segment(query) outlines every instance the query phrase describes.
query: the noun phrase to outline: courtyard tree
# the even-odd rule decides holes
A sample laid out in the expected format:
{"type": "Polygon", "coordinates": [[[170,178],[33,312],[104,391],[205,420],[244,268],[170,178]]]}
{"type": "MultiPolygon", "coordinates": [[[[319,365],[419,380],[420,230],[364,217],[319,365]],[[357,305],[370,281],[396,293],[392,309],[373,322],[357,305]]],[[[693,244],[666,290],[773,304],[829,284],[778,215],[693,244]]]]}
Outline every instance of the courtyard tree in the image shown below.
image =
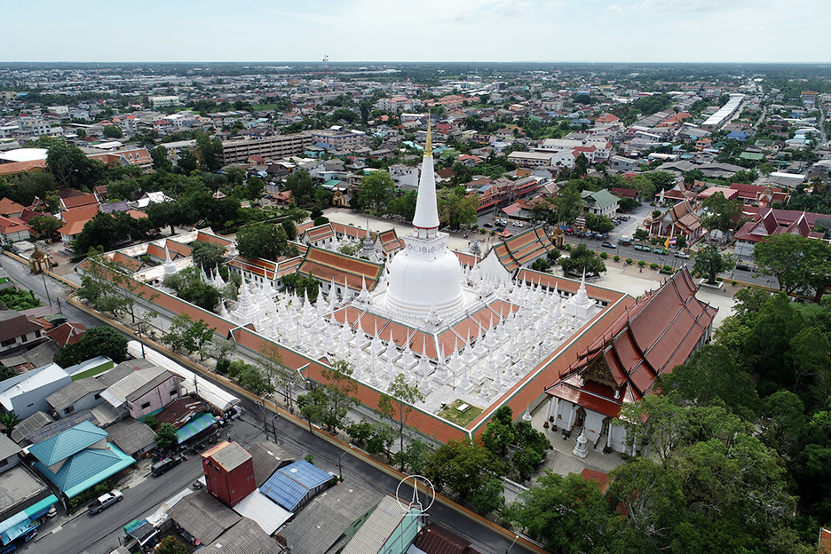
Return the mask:
{"type": "Polygon", "coordinates": [[[363,176],[358,194],[359,203],[362,208],[368,209],[377,212],[387,211],[395,195],[396,185],[387,171],[375,171],[363,176]]]}
{"type": "Polygon", "coordinates": [[[737,200],[727,200],[722,192],[718,192],[706,198],[703,202],[703,214],[701,218],[701,222],[704,227],[710,230],[718,230],[725,233],[733,229],[738,222],[741,215],[743,205],[741,201],[737,200]]]}
{"type": "MultiPolygon", "coordinates": [[[[416,386],[407,384],[405,377],[402,373],[398,373],[393,381],[389,385],[387,393],[380,396],[378,403],[378,409],[381,414],[394,422],[400,437],[400,451],[404,452],[404,434],[408,418],[414,409],[413,405],[417,402],[424,402],[424,396],[416,386]]],[[[399,470],[404,471],[404,461],[402,460],[399,470]]]]}
{"type": "Polygon", "coordinates": [[[581,214],[584,208],[584,203],[578,186],[577,181],[569,181],[565,187],[559,192],[555,202],[555,210],[557,221],[568,224],[572,224],[577,217],[581,214]]]}
{"type": "Polygon", "coordinates": [[[75,365],[97,356],[105,356],[117,364],[127,360],[127,349],[128,339],[118,331],[110,327],[94,327],[87,330],[79,342],[65,345],[58,354],[54,357],[53,361],[64,368],[75,365]]]}
{"type": "Polygon", "coordinates": [[[580,275],[585,274],[589,276],[597,276],[606,271],[606,267],[602,259],[593,251],[588,248],[582,243],[571,249],[568,256],[561,258],[556,262],[562,267],[565,275],[571,274],[576,275],[580,275]]]}
{"type": "Polygon", "coordinates": [[[191,242],[191,255],[195,266],[202,268],[209,271],[222,264],[224,261],[226,253],[226,246],[220,244],[202,241],[197,241],[191,242]]]}
{"type": "Polygon", "coordinates": [[[470,439],[462,441],[451,441],[437,449],[424,468],[424,474],[436,487],[446,487],[463,499],[468,499],[489,482],[492,478],[501,476],[504,470],[504,466],[493,453],[483,446],[470,439]]]}
{"type": "Polygon", "coordinates": [[[251,258],[261,258],[274,261],[283,256],[291,257],[297,254],[297,249],[289,243],[286,233],[281,226],[264,222],[250,222],[243,226],[237,234],[237,249],[242,257],[251,258]]]}
{"type": "Polygon", "coordinates": [[[289,175],[286,179],[286,189],[291,192],[293,201],[299,206],[305,206],[313,202],[314,197],[315,187],[314,182],[309,172],[303,169],[298,169],[289,175]]]}
{"type": "Polygon", "coordinates": [[[730,254],[722,254],[716,246],[709,246],[701,249],[696,253],[693,271],[708,276],[707,283],[711,285],[716,284],[716,274],[724,272],[733,269],[735,263],[730,254]]]}
{"type": "Polygon", "coordinates": [[[820,240],[805,238],[798,234],[790,233],[772,235],[756,245],[753,252],[754,260],[762,275],[772,275],[777,278],[780,290],[790,294],[798,291],[815,296],[815,302],[819,302],[824,290],[829,287],[830,275],[830,245],[820,240]]]}

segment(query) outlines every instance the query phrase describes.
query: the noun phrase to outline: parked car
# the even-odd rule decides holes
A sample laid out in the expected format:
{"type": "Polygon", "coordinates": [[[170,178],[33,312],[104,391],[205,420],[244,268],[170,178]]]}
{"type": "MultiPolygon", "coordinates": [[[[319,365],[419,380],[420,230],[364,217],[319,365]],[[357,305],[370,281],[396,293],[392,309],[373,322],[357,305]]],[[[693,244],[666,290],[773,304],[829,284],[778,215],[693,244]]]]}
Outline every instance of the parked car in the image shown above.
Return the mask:
{"type": "Polygon", "coordinates": [[[690,257],[690,255],[682,251],[678,251],[674,253],[674,256],[677,258],[689,259],[690,257]]]}
{"type": "Polygon", "coordinates": [[[752,268],[748,265],[744,263],[737,263],[735,267],[736,270],[745,271],[752,271],[752,268]]]}
{"type": "Polygon", "coordinates": [[[114,490],[101,496],[100,496],[89,505],[88,512],[93,515],[98,513],[110,506],[122,500],[124,495],[118,490],[114,490]]]}
{"type": "Polygon", "coordinates": [[[182,462],[182,457],[178,455],[175,455],[160,461],[153,465],[151,469],[152,474],[157,477],[162,475],[172,468],[178,465],[182,462]]]}
{"type": "Polygon", "coordinates": [[[616,247],[615,245],[609,242],[606,241],[602,243],[602,247],[613,249],[617,248],[616,247]]]}
{"type": "Polygon", "coordinates": [[[494,226],[490,223],[484,223],[483,226],[485,228],[491,228],[494,226]]]}

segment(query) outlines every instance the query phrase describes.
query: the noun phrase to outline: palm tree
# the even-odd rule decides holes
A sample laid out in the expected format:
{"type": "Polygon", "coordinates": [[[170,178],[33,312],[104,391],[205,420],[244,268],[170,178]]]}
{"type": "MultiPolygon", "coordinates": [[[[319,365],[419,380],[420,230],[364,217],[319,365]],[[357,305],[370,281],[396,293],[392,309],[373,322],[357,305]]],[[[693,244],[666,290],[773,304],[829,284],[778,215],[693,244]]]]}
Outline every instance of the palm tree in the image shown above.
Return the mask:
{"type": "Polygon", "coordinates": [[[4,412],[0,413],[0,425],[4,426],[6,430],[6,433],[9,437],[14,429],[21,421],[16,414],[12,411],[8,412],[4,412]]]}

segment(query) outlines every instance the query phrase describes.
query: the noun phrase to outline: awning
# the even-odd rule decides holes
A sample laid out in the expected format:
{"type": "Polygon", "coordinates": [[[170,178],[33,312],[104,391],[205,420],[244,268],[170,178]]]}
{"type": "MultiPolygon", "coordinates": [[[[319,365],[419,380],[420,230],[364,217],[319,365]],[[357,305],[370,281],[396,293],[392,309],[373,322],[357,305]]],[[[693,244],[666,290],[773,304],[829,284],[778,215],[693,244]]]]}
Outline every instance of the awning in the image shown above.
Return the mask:
{"type": "Polygon", "coordinates": [[[25,512],[21,511],[4,521],[0,523],[0,538],[2,538],[4,544],[8,544],[6,535],[12,532],[12,530],[23,524],[28,525],[29,519],[25,512]]]}
{"type": "Polygon", "coordinates": [[[25,520],[17,524],[0,535],[0,539],[3,545],[7,545],[19,537],[25,534],[32,529],[37,528],[40,524],[31,522],[28,517],[25,520]]]}
{"type": "Polygon", "coordinates": [[[218,422],[217,418],[210,414],[203,414],[192,420],[176,431],[177,437],[180,444],[204,431],[218,422]]]}
{"type": "Polygon", "coordinates": [[[51,495],[23,511],[31,519],[36,519],[42,515],[42,513],[49,510],[51,506],[58,502],[58,498],[53,494],[51,495]]]}

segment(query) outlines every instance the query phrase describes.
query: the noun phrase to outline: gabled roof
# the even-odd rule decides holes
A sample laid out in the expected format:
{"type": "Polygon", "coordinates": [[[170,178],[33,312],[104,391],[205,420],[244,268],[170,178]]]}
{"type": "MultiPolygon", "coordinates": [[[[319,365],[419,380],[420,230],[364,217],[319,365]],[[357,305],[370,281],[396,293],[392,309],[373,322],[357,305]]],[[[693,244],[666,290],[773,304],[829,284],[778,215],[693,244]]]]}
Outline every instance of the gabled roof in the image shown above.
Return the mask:
{"type": "Polygon", "coordinates": [[[204,544],[210,544],[227,529],[239,522],[241,518],[238,514],[203,489],[182,498],[168,511],[169,517],[188,533],[199,540],[204,544]]]}
{"type": "Polygon", "coordinates": [[[696,286],[686,268],[674,274],[659,290],[646,293],[624,312],[565,370],[554,384],[547,389],[547,393],[594,410],[607,416],[616,417],[623,402],[638,402],[651,391],[656,378],[661,374],[671,372],[675,366],[685,363],[694,350],[700,346],[718,310],[695,298],[696,286]]]}
{"type": "Polygon", "coordinates": [[[307,251],[305,256],[297,271],[303,275],[311,274],[315,278],[323,282],[333,282],[343,284],[346,278],[347,285],[350,289],[360,291],[362,287],[362,275],[369,291],[373,290],[377,284],[381,275],[382,265],[334,252],[310,246],[307,251]]]}
{"type": "Polygon", "coordinates": [[[495,255],[507,271],[513,271],[519,267],[547,253],[555,248],[544,231],[542,226],[536,226],[506,240],[494,247],[495,255]]]}
{"type": "Polygon", "coordinates": [[[70,429],[42,442],[32,445],[28,450],[46,466],[51,466],[106,438],[108,433],[89,422],[85,421],[70,429]]]}
{"type": "Polygon", "coordinates": [[[63,199],[62,198],[62,203],[67,211],[68,210],[88,206],[94,206],[98,207],[99,203],[98,198],[93,194],[90,193],[63,199]]]}
{"type": "Polygon", "coordinates": [[[74,381],[50,395],[46,397],[47,402],[56,410],[63,410],[89,394],[103,391],[107,386],[91,377],[74,381]]]}
{"type": "Polygon", "coordinates": [[[302,459],[289,465],[279,469],[260,487],[261,492],[288,510],[292,511],[312,492],[334,478],[330,474],[302,459]]]}
{"type": "Polygon", "coordinates": [[[86,448],[68,458],[55,474],[44,464],[40,462],[35,463],[38,470],[64,493],[71,498],[129,466],[136,461],[122,452],[117,446],[108,443],[107,448],[103,449],[86,448]]]}
{"type": "Polygon", "coordinates": [[[68,344],[75,344],[82,338],[86,330],[86,327],[79,323],[66,322],[48,331],[47,335],[58,343],[62,347],[68,344]]]}
{"type": "Polygon", "coordinates": [[[59,233],[71,236],[80,233],[86,223],[95,217],[98,212],[98,204],[75,208],[61,212],[61,218],[65,225],[58,230],[59,233]]]}
{"type": "Polygon", "coordinates": [[[2,310],[0,313],[0,342],[8,340],[37,331],[42,330],[42,326],[21,313],[11,310],[2,310]]]}
{"type": "Polygon", "coordinates": [[[127,418],[108,427],[107,430],[110,435],[109,440],[114,443],[122,450],[126,453],[131,454],[138,452],[153,444],[155,440],[156,433],[146,424],[132,418],[127,418]]]}
{"type": "Polygon", "coordinates": [[[10,214],[18,213],[22,213],[25,208],[21,205],[14,201],[8,198],[3,197],[0,201],[0,215],[6,216],[10,214]]]}

